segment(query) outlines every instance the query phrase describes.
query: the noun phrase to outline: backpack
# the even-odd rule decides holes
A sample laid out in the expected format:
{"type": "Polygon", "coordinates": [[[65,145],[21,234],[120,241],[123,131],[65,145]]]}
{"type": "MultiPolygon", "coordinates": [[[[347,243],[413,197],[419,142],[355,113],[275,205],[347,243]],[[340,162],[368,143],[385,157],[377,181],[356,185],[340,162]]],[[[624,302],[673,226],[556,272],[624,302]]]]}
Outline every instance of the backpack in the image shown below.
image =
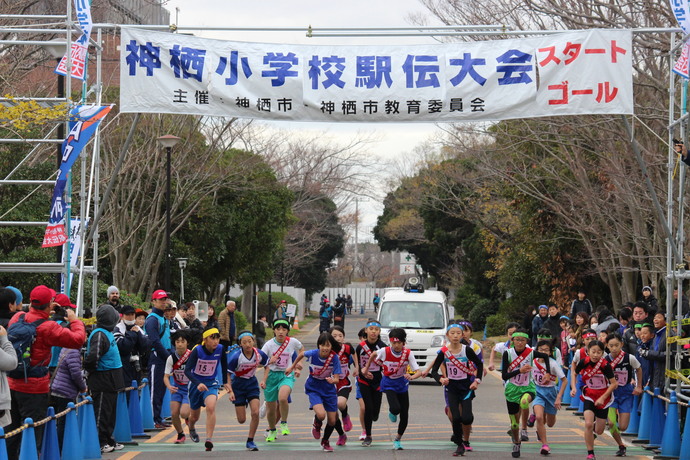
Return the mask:
{"type": "Polygon", "coordinates": [[[22,314],[18,321],[9,326],[8,331],[8,339],[12,344],[17,356],[18,364],[16,368],[8,373],[8,377],[18,379],[22,378],[27,382],[29,377],[44,377],[48,372],[47,362],[42,362],[35,366],[30,366],[31,354],[31,347],[36,338],[37,328],[48,319],[40,319],[33,322],[25,322],[25,314],[22,314]]]}

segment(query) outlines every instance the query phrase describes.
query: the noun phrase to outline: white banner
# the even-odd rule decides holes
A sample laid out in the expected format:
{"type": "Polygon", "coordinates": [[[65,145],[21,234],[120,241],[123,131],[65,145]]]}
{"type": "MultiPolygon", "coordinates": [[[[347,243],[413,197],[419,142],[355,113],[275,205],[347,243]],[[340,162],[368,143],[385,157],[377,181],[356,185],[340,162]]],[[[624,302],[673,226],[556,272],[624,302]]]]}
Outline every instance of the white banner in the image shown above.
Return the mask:
{"type": "MultiPolygon", "coordinates": [[[[690,34],[690,5],[688,0],[670,0],[670,3],[673,13],[685,35],[690,34]]],[[[687,79],[690,78],[690,67],[689,63],[690,51],[690,45],[686,42],[683,46],[681,54],[674,65],[673,71],[679,75],[687,79]]]]}
{"type": "MultiPolygon", "coordinates": [[[[79,39],[71,44],[71,56],[70,60],[71,70],[71,77],[84,80],[86,76],[86,62],[90,36],[93,24],[91,13],[91,4],[89,0],[74,0],[74,6],[78,23],[82,30],[82,34],[79,39]]],[[[64,55],[55,70],[55,73],[62,75],[67,75],[67,54],[64,55]]]]}
{"type": "MultiPolygon", "coordinates": [[[[76,267],[79,263],[79,258],[81,251],[81,219],[71,219],[70,228],[70,237],[69,239],[70,243],[69,247],[70,267],[76,267]]],[[[65,278],[64,273],[61,276],[61,283],[60,292],[65,293],[65,278]]],[[[74,275],[70,268],[70,281],[69,285],[71,288],[74,275]]],[[[62,264],[65,264],[66,253],[63,250],[62,255],[62,264]]],[[[69,293],[67,293],[68,297],[69,293]]]]}
{"type": "Polygon", "coordinates": [[[630,30],[589,30],[535,38],[432,45],[378,46],[344,46],[247,43],[224,41],[122,27],[121,52],[121,112],[171,113],[285,120],[337,122],[447,122],[493,120],[560,115],[595,114],[633,114],[632,66],[632,35],[630,30]]]}

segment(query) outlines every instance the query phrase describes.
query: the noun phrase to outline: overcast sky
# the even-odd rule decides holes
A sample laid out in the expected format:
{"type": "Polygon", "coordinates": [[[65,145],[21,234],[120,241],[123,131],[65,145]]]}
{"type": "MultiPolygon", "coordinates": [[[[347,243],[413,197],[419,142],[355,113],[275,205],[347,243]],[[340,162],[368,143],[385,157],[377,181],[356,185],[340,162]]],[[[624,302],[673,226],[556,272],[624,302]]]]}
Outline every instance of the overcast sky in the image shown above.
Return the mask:
{"type": "MultiPolygon", "coordinates": [[[[277,27],[304,28],[298,32],[192,32],[196,35],[205,37],[240,41],[308,44],[414,44],[435,43],[431,37],[402,37],[306,38],[306,30],[310,25],[314,28],[354,28],[403,27],[412,25],[408,19],[409,14],[425,12],[423,6],[416,0],[352,0],[338,3],[323,1],[294,0],[290,1],[260,0],[252,2],[232,0],[171,0],[165,5],[171,13],[171,22],[175,22],[177,6],[179,8],[178,25],[183,26],[276,28],[277,27]]],[[[359,134],[370,135],[378,140],[369,148],[373,153],[385,159],[389,159],[412,150],[438,130],[433,124],[424,123],[404,124],[322,123],[296,123],[280,122],[275,124],[276,128],[309,133],[327,131],[336,139],[346,140],[359,134]]],[[[366,231],[375,225],[376,216],[383,210],[381,203],[369,202],[360,204],[362,219],[360,230],[360,241],[367,239],[366,231]]]]}

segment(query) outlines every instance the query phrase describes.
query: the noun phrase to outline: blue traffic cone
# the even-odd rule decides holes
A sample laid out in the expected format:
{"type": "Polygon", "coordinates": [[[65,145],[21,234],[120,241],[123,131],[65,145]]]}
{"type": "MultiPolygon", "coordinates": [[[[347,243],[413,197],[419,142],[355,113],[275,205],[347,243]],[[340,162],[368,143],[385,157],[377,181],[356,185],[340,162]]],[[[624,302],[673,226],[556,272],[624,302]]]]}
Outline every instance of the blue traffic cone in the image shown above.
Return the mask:
{"type": "Polygon", "coordinates": [[[80,407],[80,412],[83,412],[82,424],[80,425],[81,429],[82,449],[82,455],[84,460],[101,459],[100,444],[97,428],[93,401],[91,397],[86,397],[90,402],[80,407]]]}
{"type": "Polygon", "coordinates": [[[166,387],[162,404],[161,411],[161,416],[163,419],[167,419],[171,417],[171,411],[170,406],[171,396],[169,391],[166,387]]]}
{"type": "Polygon", "coordinates": [[[55,415],[54,407],[48,407],[46,416],[51,418],[45,426],[44,430],[41,451],[41,460],[60,460],[60,451],[58,441],[56,422],[54,417],[55,415]]]}
{"type": "Polygon", "coordinates": [[[685,415],[684,428],[682,438],[682,442],[680,448],[680,455],[679,460],[690,460],[690,420],[688,417],[688,413],[686,409],[685,415]]]}
{"type": "Polygon", "coordinates": [[[6,441],[4,435],[4,430],[1,426],[0,429],[0,460],[8,460],[6,444],[6,441]]]}
{"type": "Polygon", "coordinates": [[[572,401],[572,398],[570,394],[570,390],[568,382],[570,382],[570,370],[568,367],[566,374],[566,388],[563,395],[562,402],[562,406],[566,407],[570,405],[572,401]]]}
{"type": "Polygon", "coordinates": [[[150,436],[144,433],[143,423],[142,418],[138,392],[136,388],[138,386],[136,380],[132,380],[132,386],[136,389],[130,390],[129,395],[128,410],[129,414],[130,428],[132,437],[142,437],[149,438],[150,436]]]}
{"type": "Polygon", "coordinates": [[[23,431],[21,440],[19,460],[38,460],[38,454],[37,450],[35,434],[35,430],[33,426],[33,419],[29,418],[24,419],[24,423],[28,425],[28,428],[23,431]]]}
{"type": "Polygon", "coordinates": [[[126,394],[123,390],[117,394],[116,417],[116,421],[113,436],[118,443],[131,443],[132,441],[131,431],[129,417],[129,412],[127,407],[126,394]]]}
{"type": "Polygon", "coordinates": [[[638,438],[632,440],[633,443],[640,444],[644,444],[649,442],[651,427],[651,420],[652,398],[647,392],[649,388],[647,385],[644,389],[642,400],[638,433],[638,438]]]}
{"type": "Polygon", "coordinates": [[[573,414],[577,416],[582,416],[584,413],[584,400],[581,396],[579,399],[578,406],[578,410],[573,414]]]}
{"type": "Polygon", "coordinates": [[[660,447],[663,436],[664,426],[665,426],[664,403],[659,397],[661,390],[660,388],[654,388],[654,397],[652,398],[651,425],[655,429],[650,429],[650,442],[644,446],[645,449],[650,450],[657,449],[660,447]]]}
{"type": "MultiPolygon", "coordinates": [[[[71,410],[65,415],[65,428],[63,437],[62,454],[62,459],[69,460],[73,459],[78,460],[83,460],[83,449],[80,437],[80,429],[78,423],[75,407],[75,404],[70,402],[67,407],[71,410]]],[[[99,446],[99,456],[100,454],[100,444],[99,446]]]]}
{"type": "Polygon", "coordinates": [[[670,394],[670,401],[667,408],[666,421],[664,428],[663,436],[661,444],[661,451],[660,458],[677,458],[680,454],[680,430],[678,408],[678,403],[676,393],[672,391],[670,394]]]}
{"type": "Polygon", "coordinates": [[[625,436],[637,435],[638,433],[640,421],[639,404],[639,396],[634,394],[633,399],[632,408],[631,412],[630,419],[627,430],[621,434],[625,436]]]}
{"type": "Polygon", "coordinates": [[[155,425],[153,417],[150,387],[148,379],[144,378],[142,382],[144,386],[141,394],[140,405],[144,430],[151,430],[155,429],[155,425]]]}

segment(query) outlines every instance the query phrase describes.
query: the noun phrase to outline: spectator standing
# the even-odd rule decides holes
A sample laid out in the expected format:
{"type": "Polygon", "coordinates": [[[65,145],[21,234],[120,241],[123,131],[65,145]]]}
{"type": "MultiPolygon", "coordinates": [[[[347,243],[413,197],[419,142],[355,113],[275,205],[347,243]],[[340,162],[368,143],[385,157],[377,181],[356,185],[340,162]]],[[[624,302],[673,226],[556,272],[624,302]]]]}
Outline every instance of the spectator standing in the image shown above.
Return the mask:
{"type": "Polygon", "coordinates": [[[545,305],[540,305],[538,308],[538,314],[533,318],[532,323],[532,343],[533,347],[536,347],[537,339],[537,334],[539,330],[543,328],[548,316],[548,307],[545,305]]]}
{"type": "Polygon", "coordinates": [[[336,304],[332,307],[333,323],[334,326],[338,326],[345,327],[345,321],[346,307],[345,300],[342,296],[339,301],[336,299],[336,304]]]}
{"type": "Polygon", "coordinates": [[[350,294],[347,294],[345,302],[346,302],[347,314],[350,315],[352,314],[353,304],[353,300],[350,294]]]}
{"type": "Polygon", "coordinates": [[[8,379],[6,373],[15,369],[18,362],[16,353],[11,342],[8,340],[7,331],[3,326],[0,326],[0,415],[0,426],[5,427],[11,423],[11,407],[12,399],[8,379]]]}
{"type": "Polygon", "coordinates": [[[635,355],[639,344],[638,338],[635,333],[636,326],[640,326],[648,322],[648,317],[646,303],[639,301],[633,305],[632,321],[629,322],[629,326],[625,331],[623,336],[625,344],[624,343],[625,351],[631,354],[635,355]]]}
{"type": "Polygon", "coordinates": [[[7,328],[11,319],[14,315],[16,311],[16,296],[15,292],[8,288],[0,288],[0,326],[7,328]]]}
{"type": "Polygon", "coordinates": [[[288,320],[287,311],[287,303],[285,300],[281,300],[281,301],[277,306],[273,316],[273,323],[278,320],[285,319],[283,320],[288,320]]]}
{"type": "Polygon", "coordinates": [[[123,449],[123,445],[116,442],[113,436],[115,425],[115,415],[118,391],[125,387],[123,376],[122,363],[113,331],[119,320],[119,314],[112,305],[102,305],[96,313],[96,327],[89,336],[84,363],[84,368],[88,373],[88,385],[90,389],[95,412],[98,435],[102,454],[123,449]]]}
{"type": "Polygon", "coordinates": [[[217,319],[215,307],[209,305],[207,321],[203,324],[204,328],[204,331],[215,328],[218,329],[218,319],[217,319]]]}
{"type": "Polygon", "coordinates": [[[170,425],[162,420],[161,413],[161,409],[166,388],[163,381],[166,361],[170,353],[171,345],[169,323],[165,316],[165,310],[168,305],[168,295],[166,291],[162,290],[156,290],[152,295],[152,309],[145,322],[145,330],[152,348],[152,352],[149,357],[149,378],[152,391],[152,408],[155,426],[157,428],[168,428],[170,425]]]}
{"type": "Polygon", "coordinates": [[[320,323],[319,328],[319,333],[327,332],[330,328],[330,325],[332,313],[332,309],[328,299],[325,300],[321,305],[319,313],[319,319],[320,323]]]}
{"type": "Polygon", "coordinates": [[[182,314],[189,328],[187,336],[190,344],[193,346],[201,343],[204,328],[200,320],[196,316],[195,306],[193,302],[187,302],[182,307],[182,314]]]}
{"type": "Polygon", "coordinates": [[[146,335],[145,326],[145,322],[148,315],[149,314],[140,308],[135,309],[135,320],[136,324],[141,330],[144,335],[146,335]]]}
{"type": "MultiPolygon", "coordinates": [[[[67,312],[68,327],[62,327],[48,319],[50,312],[49,308],[55,296],[55,291],[41,284],[32,290],[30,296],[30,307],[27,313],[18,313],[12,317],[8,330],[8,338],[13,338],[14,324],[39,322],[36,328],[35,340],[31,346],[29,364],[26,368],[27,376],[24,376],[24,371],[18,369],[7,374],[12,396],[11,406],[12,422],[7,428],[6,432],[13,430],[22,425],[25,418],[29,417],[35,420],[39,420],[45,417],[48,405],[49,393],[49,377],[47,365],[50,359],[51,346],[80,349],[84,343],[86,338],[84,325],[70,308],[67,312]]],[[[7,439],[8,459],[13,460],[18,458],[21,439],[21,434],[7,439]]],[[[35,428],[37,448],[40,451],[44,427],[40,426],[35,428]]]]}
{"type": "Polygon", "coordinates": [[[117,312],[121,313],[122,304],[120,302],[120,294],[119,290],[116,286],[112,285],[107,288],[107,303],[114,307],[117,312]]]}
{"type": "Polygon", "coordinates": [[[579,312],[585,312],[588,316],[588,317],[592,315],[593,309],[591,302],[586,298],[586,294],[583,289],[579,289],[577,295],[577,299],[573,300],[571,305],[569,314],[570,318],[575,318],[575,315],[579,312]]]}
{"type": "Polygon", "coordinates": [[[652,319],[658,310],[659,311],[658,305],[658,301],[654,295],[651,286],[644,286],[642,290],[642,297],[641,301],[645,302],[647,309],[647,313],[652,319]]]}
{"type": "MultiPolygon", "coordinates": [[[[687,297],[685,293],[683,293],[681,306],[682,312],[683,317],[687,316],[690,311],[690,304],[687,297]]],[[[673,291],[673,296],[674,300],[672,308],[672,312],[666,312],[671,314],[675,318],[677,311],[678,288],[676,287],[673,291]]],[[[1,303],[0,305],[0,311],[1,309],[1,303]]]]}
{"type": "Polygon", "coordinates": [[[380,302],[380,298],[378,293],[375,293],[373,300],[374,312],[375,313],[377,313],[380,302]]]}
{"type": "Polygon", "coordinates": [[[612,324],[616,324],[620,329],[620,323],[607,308],[600,308],[598,315],[598,324],[596,328],[594,328],[598,336],[601,332],[606,332],[612,324]]]}
{"type": "Polygon", "coordinates": [[[234,314],[236,310],[236,304],[233,300],[226,301],[226,308],[219,314],[218,321],[218,327],[221,337],[220,342],[226,349],[230,347],[235,337],[236,329],[236,324],[234,314]]]}
{"type": "Polygon", "coordinates": [[[657,312],[653,319],[653,324],[656,331],[649,350],[647,358],[648,358],[652,367],[651,371],[650,384],[651,388],[659,388],[663,389],[665,384],[666,358],[666,340],[667,330],[666,317],[663,312],[657,312]]]}
{"type": "Polygon", "coordinates": [[[561,317],[560,312],[557,306],[551,303],[548,308],[548,316],[544,323],[542,327],[548,329],[553,337],[552,346],[560,349],[561,339],[561,335],[562,329],[560,323],[561,317]]]}
{"type": "Polygon", "coordinates": [[[122,369],[124,382],[128,387],[134,379],[139,383],[142,377],[141,369],[146,369],[148,358],[149,342],[142,329],[136,325],[135,317],[136,313],[135,309],[129,305],[123,305],[121,309],[122,317],[115,327],[113,332],[122,363],[122,369]]]}
{"type": "MultiPolygon", "coordinates": [[[[50,403],[54,408],[56,413],[64,411],[70,402],[76,403],[76,399],[79,393],[86,393],[87,387],[82,370],[82,363],[80,350],[63,348],[60,353],[58,359],[55,372],[50,385],[50,403]]],[[[66,417],[61,417],[56,420],[59,446],[61,451],[66,417]]]]}
{"type": "Polygon", "coordinates": [[[261,349],[265,343],[266,334],[266,330],[269,326],[266,319],[266,315],[261,314],[258,319],[254,326],[254,334],[256,338],[257,348],[261,349]]]}

